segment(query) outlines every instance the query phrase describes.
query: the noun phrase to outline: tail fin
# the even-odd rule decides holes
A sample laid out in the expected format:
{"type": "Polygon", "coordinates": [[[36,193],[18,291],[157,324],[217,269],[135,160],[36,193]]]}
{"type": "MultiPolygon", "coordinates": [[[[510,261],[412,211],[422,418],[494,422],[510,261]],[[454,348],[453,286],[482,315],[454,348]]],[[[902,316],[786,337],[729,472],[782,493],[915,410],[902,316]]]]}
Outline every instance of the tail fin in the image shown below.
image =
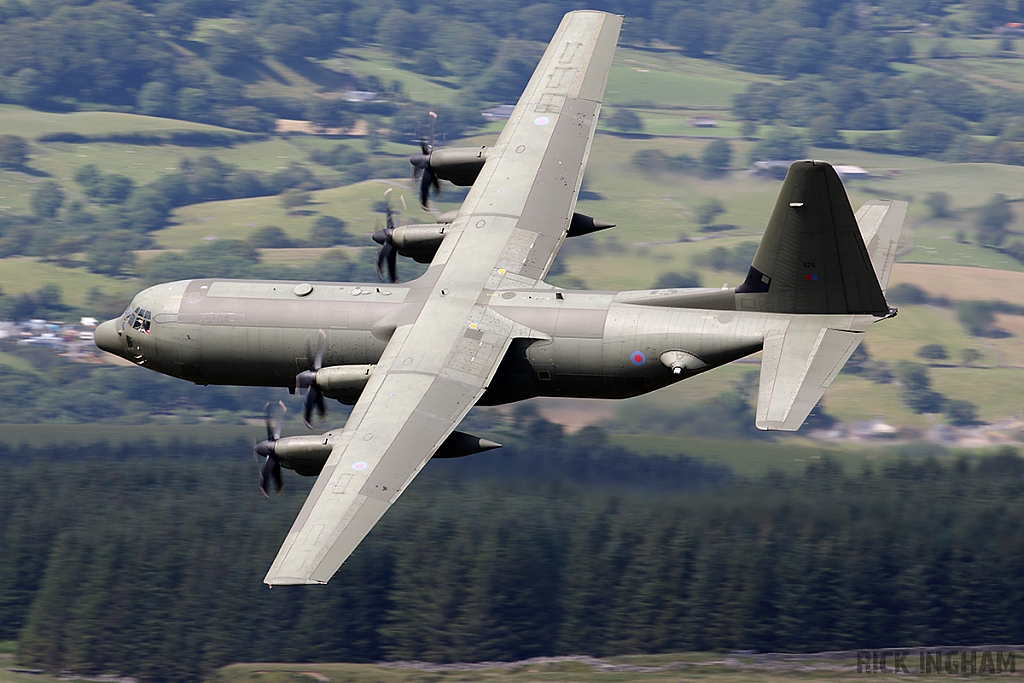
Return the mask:
{"type": "Polygon", "coordinates": [[[839,176],[828,163],[804,160],[792,164],[745,282],[736,289],[737,309],[794,314],[766,333],[762,358],[756,424],[759,429],[797,431],[863,338],[863,324],[848,320],[836,330],[828,321],[809,316],[862,314],[888,316],[890,312],[884,295],[907,207],[905,202],[868,202],[854,215],[839,176]]]}
{"type": "Polygon", "coordinates": [[[738,309],[801,314],[887,314],[889,309],[840,178],[830,164],[818,161],[798,161],[791,165],[773,212],[746,279],[736,290],[738,309]]]}

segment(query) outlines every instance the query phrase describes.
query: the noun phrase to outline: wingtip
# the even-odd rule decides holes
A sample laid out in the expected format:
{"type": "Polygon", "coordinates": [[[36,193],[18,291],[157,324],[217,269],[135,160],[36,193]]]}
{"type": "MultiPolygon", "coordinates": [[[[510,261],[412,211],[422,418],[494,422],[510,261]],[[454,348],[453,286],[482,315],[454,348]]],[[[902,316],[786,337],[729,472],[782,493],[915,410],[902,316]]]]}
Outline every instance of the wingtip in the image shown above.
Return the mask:
{"type": "Polygon", "coordinates": [[[275,586],[302,585],[325,585],[326,581],[320,581],[302,577],[292,577],[272,576],[268,575],[263,581],[267,586],[271,588],[275,586]]]}
{"type": "Polygon", "coordinates": [[[774,421],[758,421],[754,423],[758,430],[768,432],[777,431],[792,432],[799,431],[799,430],[803,423],[795,425],[786,422],[774,421]]]}

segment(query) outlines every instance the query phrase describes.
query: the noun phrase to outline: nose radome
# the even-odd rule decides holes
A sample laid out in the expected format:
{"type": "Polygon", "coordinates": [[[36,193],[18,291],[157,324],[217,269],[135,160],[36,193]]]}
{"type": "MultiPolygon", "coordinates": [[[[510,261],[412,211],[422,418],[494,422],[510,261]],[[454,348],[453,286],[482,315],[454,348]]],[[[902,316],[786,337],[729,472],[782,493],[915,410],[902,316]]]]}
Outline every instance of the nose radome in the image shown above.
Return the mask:
{"type": "Polygon", "coordinates": [[[102,350],[115,355],[124,357],[124,349],[121,338],[117,332],[117,320],[109,320],[100,324],[94,331],[94,339],[96,346],[102,350]]]}

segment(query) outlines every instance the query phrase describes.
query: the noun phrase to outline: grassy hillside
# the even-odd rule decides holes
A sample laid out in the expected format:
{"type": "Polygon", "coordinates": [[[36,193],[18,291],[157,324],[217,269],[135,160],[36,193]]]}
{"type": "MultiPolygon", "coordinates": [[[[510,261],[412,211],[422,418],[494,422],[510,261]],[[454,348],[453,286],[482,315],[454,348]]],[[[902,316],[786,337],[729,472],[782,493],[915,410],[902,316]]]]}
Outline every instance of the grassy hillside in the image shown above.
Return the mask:
{"type": "Polygon", "coordinates": [[[85,111],[68,113],[42,112],[8,104],[0,104],[0,118],[4,123],[4,134],[33,138],[55,133],[73,133],[81,135],[101,135],[135,133],[163,133],[175,131],[199,131],[238,134],[238,131],[206,124],[134,114],[102,111],[85,111]]]}
{"type": "MultiPolygon", "coordinates": [[[[778,83],[775,77],[739,71],[718,62],[686,58],[675,52],[626,49],[617,52],[607,89],[606,114],[627,106],[644,120],[644,134],[624,136],[609,129],[606,115],[594,143],[578,210],[619,224],[614,230],[568,242],[559,257],[566,270],[550,280],[559,286],[614,290],[651,287],[662,273],[694,273],[705,286],[736,285],[744,272],[712,269],[707,262],[709,251],[759,239],[782,181],[750,177],[743,169],[754,141],[741,138],[730,108],[732,98],[753,82],[778,83]],[[734,171],[720,179],[706,179],[694,173],[653,172],[632,162],[638,151],[653,150],[699,158],[710,136],[730,138],[734,171]],[[711,198],[722,201],[727,211],[716,220],[727,229],[703,232],[694,217],[694,208],[711,198]],[[721,124],[715,129],[692,129],[687,120],[697,114],[712,116],[721,124]]],[[[238,138],[228,146],[189,147],[172,144],[124,144],[96,139],[81,143],[39,141],[40,136],[61,132],[104,137],[115,133],[230,132],[220,127],[112,112],[42,113],[2,104],[0,118],[4,129],[31,139],[30,161],[27,170],[0,170],[0,214],[29,213],[31,195],[46,178],[62,184],[68,199],[86,200],[85,189],[72,179],[81,166],[94,163],[102,172],[128,175],[140,186],[177,170],[184,159],[208,155],[246,170],[272,174],[299,162],[326,188],[310,192],[311,203],[287,210],[278,195],[192,204],[175,210],[167,227],[152,234],[152,246],[139,254],[140,263],[167,249],[181,251],[219,239],[247,239],[264,226],[277,226],[293,239],[305,240],[319,216],[342,218],[351,234],[365,238],[362,259],[373,258],[369,235],[382,218],[375,211],[386,187],[394,187],[403,222],[432,222],[434,217],[418,208],[406,176],[347,183],[344,166],[330,167],[311,157],[344,146],[356,153],[397,160],[414,151],[415,145],[385,140],[372,147],[365,139],[334,140],[302,135],[238,138]]],[[[921,157],[876,154],[859,150],[811,148],[813,157],[866,168],[877,177],[846,184],[854,208],[878,196],[909,200],[910,207],[893,283],[913,283],[931,294],[956,299],[1000,299],[1017,302],[1024,293],[1024,266],[1008,256],[959,239],[972,236],[978,208],[995,192],[1019,199],[1024,185],[1024,167],[974,163],[952,164],[921,157]],[[950,216],[932,219],[924,200],[931,191],[949,195],[950,216]]],[[[931,369],[935,387],[947,396],[973,401],[985,421],[1021,413],[1020,381],[1024,378],[1024,317],[1000,316],[997,323],[1008,335],[1000,338],[972,338],[958,321],[952,308],[904,305],[898,318],[873,328],[866,344],[873,356],[891,363],[913,359],[922,343],[939,340],[955,361],[931,369]],[[980,354],[972,368],[955,366],[965,348],[980,354]]],[[[88,308],[93,289],[127,299],[142,285],[134,279],[101,275],[32,257],[0,258],[0,290],[9,294],[31,292],[46,284],[59,284],[69,305],[88,308]]],[[[933,421],[902,406],[899,388],[843,375],[825,398],[828,412],[845,421],[869,420],[878,414],[899,425],[924,429],[933,421]]],[[[414,101],[441,102],[451,95],[450,81],[420,75],[373,47],[342,50],[319,67],[398,81],[414,101]]],[[[727,390],[743,372],[727,367],[634,402],[681,408],[727,390]]],[[[975,69],[986,74],[1004,73],[1011,86],[1013,60],[992,59],[989,41],[957,41],[953,48],[974,56],[960,60],[921,59],[913,67],[924,70],[975,69]]],[[[300,74],[269,58],[267,64],[280,76],[250,83],[249,90],[280,95],[314,89],[316,74],[300,74]]],[[[302,267],[321,257],[317,249],[263,249],[263,262],[302,267]]],[[[493,144],[501,124],[492,124],[457,145],[493,144]]],[[[456,208],[464,192],[448,186],[435,208],[440,211],[456,208]]],[[[1024,233],[1022,204],[1011,202],[1013,232],[1024,233]]],[[[18,358],[0,355],[0,363],[23,364],[18,358]]],[[[922,55],[929,48],[923,42],[914,49],[922,55]]],[[[347,247],[354,256],[360,246],[347,247]]]]}
{"type": "MultiPolygon", "coordinates": [[[[702,680],[718,683],[799,681],[803,682],[860,680],[865,674],[857,672],[856,652],[777,656],[740,653],[674,653],[654,655],[632,655],[598,658],[580,656],[547,658],[508,663],[432,665],[422,663],[364,664],[330,663],[240,663],[220,668],[208,679],[219,683],[422,683],[448,681],[459,683],[485,680],[513,683],[540,681],[555,683],[657,683],[686,680],[702,680]]],[[[20,683],[87,680],[68,674],[59,677],[0,669],[0,683],[20,683]]],[[[907,674],[871,672],[872,681],[897,681],[907,674]]],[[[919,652],[913,649],[906,659],[908,670],[916,673],[919,666],[919,652]]],[[[887,654],[886,667],[892,669],[892,654],[887,654]]],[[[0,664],[10,663],[1,656],[0,664]]]]}

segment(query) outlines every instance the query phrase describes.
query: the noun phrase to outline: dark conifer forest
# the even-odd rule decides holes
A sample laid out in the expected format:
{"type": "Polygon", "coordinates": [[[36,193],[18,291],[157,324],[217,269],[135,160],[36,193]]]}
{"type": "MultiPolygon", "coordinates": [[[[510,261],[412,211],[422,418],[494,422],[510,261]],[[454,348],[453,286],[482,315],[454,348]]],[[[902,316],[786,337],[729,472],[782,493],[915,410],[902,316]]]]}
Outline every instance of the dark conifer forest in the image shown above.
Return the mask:
{"type": "Polygon", "coordinates": [[[196,682],[221,665],[236,661],[506,660],[556,654],[611,654],[706,650],[802,651],[947,643],[1024,642],[1024,462],[1012,451],[976,461],[907,460],[863,472],[846,472],[827,459],[799,474],[743,478],[684,456],[640,456],[610,444],[592,427],[577,436],[514,445],[473,459],[432,463],[327,586],[267,589],[261,581],[312,480],[291,475],[282,496],[266,501],[256,489],[256,467],[246,458],[247,444],[225,449],[146,443],[122,451],[94,445],[74,454],[8,449],[1,454],[6,484],[0,508],[0,640],[17,639],[20,662],[54,671],[130,674],[146,681],[196,682]]]}

